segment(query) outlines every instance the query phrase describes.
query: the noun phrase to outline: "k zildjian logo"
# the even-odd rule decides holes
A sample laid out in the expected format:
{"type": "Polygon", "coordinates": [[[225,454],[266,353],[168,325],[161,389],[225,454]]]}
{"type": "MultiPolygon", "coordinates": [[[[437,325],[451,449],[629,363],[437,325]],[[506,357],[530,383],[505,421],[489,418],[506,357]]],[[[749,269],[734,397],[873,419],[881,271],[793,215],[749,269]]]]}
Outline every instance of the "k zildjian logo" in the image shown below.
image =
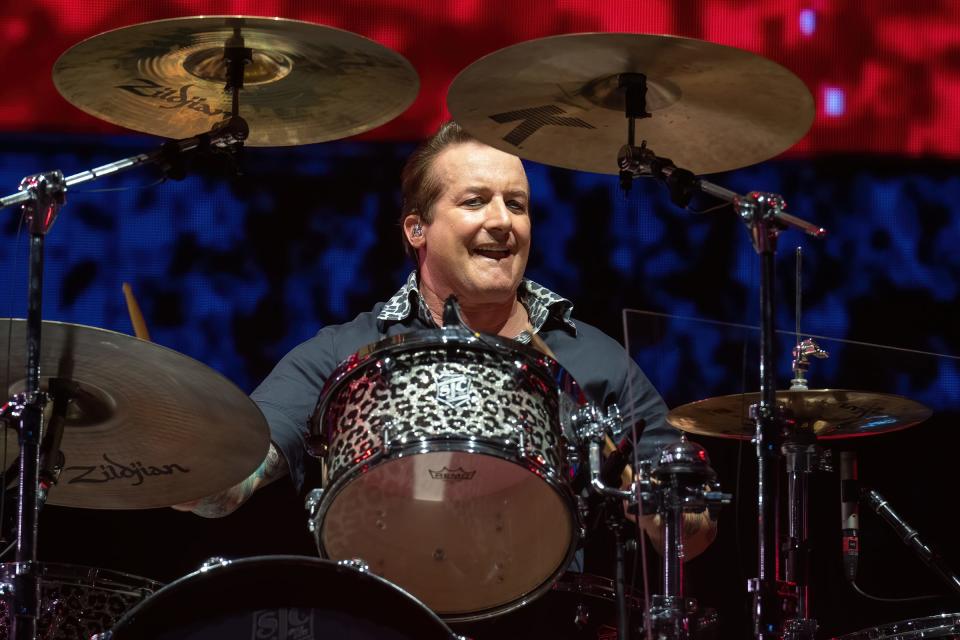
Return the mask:
{"type": "Polygon", "coordinates": [[[441,470],[437,471],[428,469],[432,479],[437,480],[447,480],[454,481],[471,480],[477,471],[468,471],[464,470],[462,466],[454,470],[449,469],[448,467],[444,466],[441,470]]]}
{"type": "Polygon", "coordinates": [[[567,112],[555,105],[546,105],[537,107],[496,114],[488,117],[494,121],[502,124],[520,120],[521,122],[502,138],[506,142],[517,147],[544,126],[557,126],[595,129],[592,125],[578,118],[572,117],[561,117],[567,112]]]}

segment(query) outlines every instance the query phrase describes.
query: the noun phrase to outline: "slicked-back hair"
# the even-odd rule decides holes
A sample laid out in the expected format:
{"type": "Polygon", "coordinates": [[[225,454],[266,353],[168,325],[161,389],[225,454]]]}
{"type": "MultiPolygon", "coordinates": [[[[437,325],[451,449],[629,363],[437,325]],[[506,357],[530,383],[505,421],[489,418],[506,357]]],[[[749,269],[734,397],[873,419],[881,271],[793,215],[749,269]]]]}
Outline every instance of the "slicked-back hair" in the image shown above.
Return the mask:
{"type": "Polygon", "coordinates": [[[435,134],[421,143],[408,159],[401,173],[401,188],[402,202],[399,220],[405,253],[417,263],[417,253],[409,243],[403,229],[403,223],[407,216],[415,214],[420,216],[423,223],[431,223],[433,218],[432,207],[443,191],[443,185],[432,170],[434,160],[444,150],[455,145],[475,141],[474,137],[461,128],[456,122],[450,121],[441,126],[435,134]]]}

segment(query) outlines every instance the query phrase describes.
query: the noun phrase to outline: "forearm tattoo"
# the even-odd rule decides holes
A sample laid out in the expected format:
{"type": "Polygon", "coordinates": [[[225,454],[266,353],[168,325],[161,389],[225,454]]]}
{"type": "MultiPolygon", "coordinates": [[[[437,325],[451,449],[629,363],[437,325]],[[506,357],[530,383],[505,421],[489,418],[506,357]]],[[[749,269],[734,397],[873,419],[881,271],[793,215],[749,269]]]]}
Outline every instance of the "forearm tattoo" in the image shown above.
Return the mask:
{"type": "Polygon", "coordinates": [[[246,501],[253,494],[255,490],[281,477],[287,471],[285,459],[271,443],[265,458],[256,471],[236,486],[217,494],[205,498],[193,511],[198,515],[210,518],[222,517],[231,513],[246,501]]]}

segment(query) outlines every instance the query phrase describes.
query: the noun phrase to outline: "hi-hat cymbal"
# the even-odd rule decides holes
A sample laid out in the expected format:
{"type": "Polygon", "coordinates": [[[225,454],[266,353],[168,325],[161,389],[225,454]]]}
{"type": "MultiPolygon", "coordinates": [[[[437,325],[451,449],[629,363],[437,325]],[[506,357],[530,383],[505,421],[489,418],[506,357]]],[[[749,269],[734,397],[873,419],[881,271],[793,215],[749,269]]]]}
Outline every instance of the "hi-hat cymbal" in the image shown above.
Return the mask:
{"type": "MultiPolygon", "coordinates": [[[[836,439],[881,434],[913,426],[929,418],[932,413],[926,406],[901,396],[868,392],[831,389],[800,391],[776,391],[776,402],[785,417],[792,419],[798,428],[812,430],[818,439],[836,439]]],[[[760,400],[760,393],[747,393],[710,398],[677,407],[668,413],[667,420],[673,426],[687,432],[710,436],[739,439],[752,439],[756,431],[755,421],[749,417],[749,407],[760,400]]]]}
{"type": "Polygon", "coordinates": [[[806,85],[789,70],[767,59],[743,50],[694,39],[660,35],[588,33],[553,36],[521,43],[493,53],[470,65],[455,78],[448,93],[448,107],[455,120],[481,141],[529,160],[570,169],[617,175],[617,153],[628,140],[623,93],[617,88],[620,73],[641,73],[647,75],[646,105],[651,117],[636,120],[636,145],[645,139],[654,152],[697,174],[735,169],[766,160],[789,148],[808,131],[814,116],[814,101],[806,85]]]}
{"type": "MultiPolygon", "coordinates": [[[[41,388],[46,390],[49,377],[74,381],[78,387],[67,410],[61,448],[66,460],[57,485],[49,491],[47,503],[74,507],[112,509],[156,508],[186,502],[224,490],[249,476],[264,459],[269,445],[268,425],[258,408],[244,393],[224,377],[199,362],[170,349],[126,335],[92,327],[54,322],[42,323],[41,388]]],[[[0,336],[12,335],[11,360],[0,365],[0,376],[9,375],[9,380],[0,379],[0,393],[19,393],[25,389],[25,361],[17,346],[25,343],[25,320],[0,319],[0,336]]],[[[17,455],[16,434],[8,430],[10,440],[5,468],[17,455]]]]}
{"type": "Polygon", "coordinates": [[[252,60],[245,68],[239,115],[247,121],[251,132],[245,144],[256,146],[286,146],[328,141],[354,135],[388,122],[406,109],[418,94],[419,80],[412,66],[400,54],[354,33],[312,23],[276,18],[225,16],[203,16],[154,21],[108,31],[81,42],[64,53],[54,65],[53,80],[60,93],[72,104],[96,117],[127,128],[168,138],[183,138],[205,133],[231,114],[231,94],[225,92],[226,67],[223,61],[223,47],[238,26],[245,46],[252,49],[252,60]]]}

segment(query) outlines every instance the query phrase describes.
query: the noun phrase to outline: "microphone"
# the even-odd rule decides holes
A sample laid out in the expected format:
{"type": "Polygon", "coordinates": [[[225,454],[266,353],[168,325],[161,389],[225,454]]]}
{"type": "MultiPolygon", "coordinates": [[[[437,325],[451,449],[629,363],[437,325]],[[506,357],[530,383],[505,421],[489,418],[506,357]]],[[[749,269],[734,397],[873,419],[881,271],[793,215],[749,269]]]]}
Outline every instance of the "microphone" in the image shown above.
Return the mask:
{"type": "Polygon", "coordinates": [[[846,579],[851,582],[855,581],[857,575],[859,556],[859,489],[857,459],[856,453],[852,451],[842,451],[840,455],[842,553],[844,566],[844,574],[846,579]]]}

